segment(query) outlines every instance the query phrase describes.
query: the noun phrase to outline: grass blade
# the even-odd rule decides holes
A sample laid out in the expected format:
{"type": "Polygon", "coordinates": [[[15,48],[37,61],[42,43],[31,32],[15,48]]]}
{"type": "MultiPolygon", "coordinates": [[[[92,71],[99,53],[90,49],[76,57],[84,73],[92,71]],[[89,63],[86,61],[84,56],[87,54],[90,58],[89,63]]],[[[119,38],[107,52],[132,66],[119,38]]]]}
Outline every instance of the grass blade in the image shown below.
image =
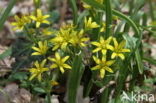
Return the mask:
{"type": "Polygon", "coordinates": [[[77,90],[80,84],[80,82],[84,69],[84,67],[82,65],[82,60],[81,53],[80,55],[76,55],[76,57],[74,59],[72,67],[72,70],[69,77],[68,88],[68,103],[76,103],[77,90]]]}
{"type": "Polygon", "coordinates": [[[0,60],[4,59],[6,57],[10,56],[12,53],[12,48],[7,49],[6,51],[1,54],[0,55],[0,60]]]}
{"type": "Polygon", "coordinates": [[[10,0],[9,4],[6,9],[2,15],[2,17],[0,19],[0,31],[2,29],[5,22],[8,17],[9,14],[15,4],[17,0],[10,0]]]}
{"type": "Polygon", "coordinates": [[[111,35],[111,31],[112,19],[112,10],[110,2],[110,0],[106,0],[105,2],[106,12],[106,38],[107,38],[111,35]]]}
{"type": "Polygon", "coordinates": [[[74,17],[73,20],[74,24],[77,24],[78,12],[76,4],[76,0],[70,0],[73,13],[74,17]]]}

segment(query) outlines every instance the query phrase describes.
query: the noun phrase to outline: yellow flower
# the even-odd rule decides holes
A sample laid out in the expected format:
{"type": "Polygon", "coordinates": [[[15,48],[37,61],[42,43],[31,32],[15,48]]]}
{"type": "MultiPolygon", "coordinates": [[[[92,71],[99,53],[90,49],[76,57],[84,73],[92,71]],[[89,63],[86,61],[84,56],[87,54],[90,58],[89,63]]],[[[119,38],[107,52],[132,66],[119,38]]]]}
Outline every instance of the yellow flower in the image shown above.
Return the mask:
{"type": "Polygon", "coordinates": [[[36,21],[36,27],[38,28],[42,23],[49,24],[51,23],[47,20],[46,19],[51,16],[49,15],[44,15],[43,17],[42,12],[40,9],[37,9],[37,15],[35,16],[31,15],[33,16],[30,16],[31,19],[35,21],[36,21]]]}
{"type": "Polygon", "coordinates": [[[91,44],[96,46],[98,47],[94,49],[93,52],[94,53],[99,51],[103,52],[101,53],[105,55],[106,54],[108,49],[112,50],[113,48],[114,47],[110,45],[110,43],[112,39],[112,37],[110,37],[106,40],[104,40],[104,39],[101,35],[100,40],[99,42],[91,42],[91,44]]]}
{"type": "Polygon", "coordinates": [[[57,48],[65,49],[66,49],[66,48],[69,43],[71,38],[71,34],[74,33],[71,29],[65,29],[61,28],[59,32],[56,36],[57,37],[54,37],[51,41],[54,45],[53,50],[52,48],[53,51],[59,49],[57,48]]]}
{"type": "Polygon", "coordinates": [[[95,22],[93,22],[91,17],[89,17],[88,21],[86,17],[84,21],[85,25],[85,29],[87,29],[98,28],[100,26],[95,22]]]}
{"type": "Polygon", "coordinates": [[[126,45],[126,41],[125,40],[121,41],[118,45],[117,39],[116,41],[116,38],[113,38],[114,45],[113,49],[112,47],[111,49],[113,52],[111,56],[112,60],[113,59],[116,57],[120,57],[123,61],[125,58],[125,57],[123,53],[126,52],[130,52],[130,50],[128,49],[124,49],[125,45],[126,45]]]}
{"type": "Polygon", "coordinates": [[[32,55],[45,55],[48,49],[48,46],[47,41],[41,42],[43,41],[39,41],[38,44],[38,48],[34,46],[31,48],[37,52],[32,53],[32,55]]]}
{"type": "Polygon", "coordinates": [[[23,16],[20,18],[17,16],[14,17],[16,22],[11,23],[11,25],[15,26],[16,27],[12,30],[23,30],[24,26],[32,21],[29,19],[29,16],[23,16]]]}
{"type": "Polygon", "coordinates": [[[31,72],[31,77],[28,79],[30,80],[34,79],[36,76],[40,82],[42,78],[42,73],[49,70],[48,68],[44,67],[45,63],[46,63],[46,59],[44,59],[41,63],[40,65],[38,61],[37,60],[34,64],[35,68],[33,68],[29,69],[29,72],[31,72]]]}
{"type": "Polygon", "coordinates": [[[86,46],[85,42],[86,42],[90,39],[88,37],[84,37],[84,30],[81,30],[81,31],[72,35],[70,42],[73,46],[77,46],[84,47],[86,46]]]}
{"type": "Polygon", "coordinates": [[[51,69],[58,68],[60,69],[61,73],[64,73],[65,69],[64,71],[64,68],[68,69],[72,69],[70,68],[72,67],[67,64],[64,63],[69,59],[69,56],[66,56],[63,58],[60,57],[59,53],[56,52],[55,54],[55,58],[49,58],[51,57],[47,58],[54,63],[50,66],[51,69]]]}
{"type": "Polygon", "coordinates": [[[93,58],[97,65],[91,68],[91,70],[98,70],[99,68],[100,72],[100,77],[103,78],[104,78],[105,74],[105,71],[107,71],[111,73],[113,73],[113,71],[110,67],[113,63],[114,65],[115,60],[111,60],[107,61],[106,58],[106,56],[103,56],[101,61],[100,59],[99,59],[94,56],[93,57],[93,58]]]}

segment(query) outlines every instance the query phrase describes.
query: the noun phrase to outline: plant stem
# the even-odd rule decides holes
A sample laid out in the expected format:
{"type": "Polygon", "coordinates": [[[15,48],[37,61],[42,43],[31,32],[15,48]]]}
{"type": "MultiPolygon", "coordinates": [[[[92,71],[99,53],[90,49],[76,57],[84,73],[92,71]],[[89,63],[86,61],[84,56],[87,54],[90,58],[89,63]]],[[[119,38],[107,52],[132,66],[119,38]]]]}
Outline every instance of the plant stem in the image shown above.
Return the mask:
{"type": "Polygon", "coordinates": [[[110,0],[105,0],[106,14],[106,38],[108,38],[111,34],[111,30],[112,26],[111,28],[112,24],[112,10],[110,2],[110,0]]]}
{"type": "Polygon", "coordinates": [[[41,2],[41,0],[34,0],[34,4],[36,9],[40,8],[41,2]]]}
{"type": "Polygon", "coordinates": [[[51,95],[49,91],[47,94],[47,99],[48,103],[51,103],[51,95]]]}

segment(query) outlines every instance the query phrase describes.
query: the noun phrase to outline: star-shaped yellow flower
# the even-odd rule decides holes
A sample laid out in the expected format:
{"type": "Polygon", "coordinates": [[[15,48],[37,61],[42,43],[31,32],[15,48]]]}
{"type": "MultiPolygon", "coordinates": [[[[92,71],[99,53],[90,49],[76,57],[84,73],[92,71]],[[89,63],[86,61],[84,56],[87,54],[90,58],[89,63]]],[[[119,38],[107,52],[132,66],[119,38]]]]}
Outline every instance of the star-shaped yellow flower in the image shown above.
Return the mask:
{"type": "Polygon", "coordinates": [[[42,77],[42,73],[49,70],[48,68],[44,67],[45,63],[46,63],[46,59],[44,59],[41,63],[40,65],[38,61],[37,60],[34,64],[35,68],[33,68],[29,69],[29,72],[31,72],[31,77],[28,79],[30,80],[34,79],[36,76],[38,80],[41,81],[42,77]]]}
{"type": "Polygon", "coordinates": [[[77,33],[77,32],[71,36],[71,38],[70,42],[73,46],[77,46],[84,47],[86,46],[85,42],[86,42],[90,39],[88,37],[84,37],[84,30],[81,30],[81,31],[77,33]]]}
{"type": "Polygon", "coordinates": [[[97,48],[95,48],[92,52],[94,53],[100,51],[103,52],[101,53],[105,55],[106,54],[108,49],[112,50],[113,48],[114,47],[110,45],[110,43],[112,39],[112,37],[110,37],[106,40],[104,40],[104,39],[101,35],[100,40],[99,42],[91,42],[91,44],[97,46],[97,48]]]}
{"type": "Polygon", "coordinates": [[[29,19],[29,16],[23,16],[20,18],[17,16],[14,17],[16,22],[11,23],[11,25],[15,26],[16,27],[12,30],[23,30],[24,26],[32,21],[29,19]]]}
{"type": "Polygon", "coordinates": [[[38,44],[38,48],[34,46],[31,48],[37,52],[32,53],[32,55],[45,55],[48,49],[48,46],[47,41],[41,42],[43,41],[39,41],[38,44]]]}
{"type": "Polygon", "coordinates": [[[54,63],[50,66],[51,69],[58,68],[60,69],[61,73],[64,73],[65,72],[64,68],[69,69],[71,69],[71,66],[65,63],[69,58],[69,56],[66,56],[63,58],[62,59],[58,52],[55,53],[55,58],[49,58],[51,57],[47,58],[54,63]]]}
{"type": "Polygon", "coordinates": [[[123,61],[125,58],[125,57],[123,53],[126,52],[131,52],[129,51],[131,50],[127,49],[124,48],[126,44],[126,41],[125,40],[121,41],[118,45],[117,39],[116,41],[116,38],[113,38],[114,45],[113,49],[112,47],[111,49],[113,52],[111,56],[112,60],[113,59],[116,57],[120,57],[123,61]]]}
{"type": "Polygon", "coordinates": [[[49,15],[42,15],[42,11],[39,9],[37,9],[37,15],[35,16],[31,15],[30,18],[35,21],[36,21],[36,27],[38,28],[42,23],[49,24],[51,23],[47,20],[46,19],[51,16],[49,15]]]}
{"type": "Polygon", "coordinates": [[[88,21],[86,17],[84,21],[85,25],[85,28],[86,30],[96,28],[100,27],[99,26],[96,22],[93,22],[91,17],[89,17],[88,21]]]}
{"type": "Polygon", "coordinates": [[[115,61],[116,60],[111,60],[107,61],[106,58],[106,56],[103,56],[101,61],[100,59],[99,59],[94,56],[93,57],[93,58],[97,65],[96,66],[91,68],[91,70],[98,70],[99,68],[100,72],[100,77],[103,78],[104,78],[105,74],[105,71],[107,71],[111,73],[113,73],[113,71],[110,67],[115,61]]]}

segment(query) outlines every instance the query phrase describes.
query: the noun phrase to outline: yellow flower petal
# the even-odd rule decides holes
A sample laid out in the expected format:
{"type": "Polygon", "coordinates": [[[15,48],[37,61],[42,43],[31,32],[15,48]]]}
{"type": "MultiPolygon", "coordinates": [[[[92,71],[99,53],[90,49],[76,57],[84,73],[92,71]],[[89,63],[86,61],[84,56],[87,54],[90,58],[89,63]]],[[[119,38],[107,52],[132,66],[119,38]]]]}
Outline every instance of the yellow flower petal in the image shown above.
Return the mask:
{"type": "Polygon", "coordinates": [[[113,38],[113,41],[116,48],[118,46],[118,42],[117,42],[116,38],[113,38]]]}
{"type": "Polygon", "coordinates": [[[63,66],[64,68],[71,69],[71,68],[72,67],[67,64],[63,64],[63,66]]]}
{"type": "Polygon", "coordinates": [[[107,47],[107,49],[114,51],[114,47],[110,45],[105,46],[107,47]]]}
{"type": "Polygon", "coordinates": [[[44,66],[47,60],[45,58],[41,63],[41,67],[45,67],[44,66]]]}
{"type": "Polygon", "coordinates": [[[91,42],[91,44],[96,46],[100,46],[100,43],[96,42],[91,42]]]}
{"type": "Polygon", "coordinates": [[[33,46],[32,49],[36,51],[40,52],[40,49],[36,47],[33,46]]]}
{"type": "Polygon", "coordinates": [[[36,72],[36,68],[33,68],[29,69],[29,72],[34,73],[36,72]]]}
{"type": "Polygon", "coordinates": [[[52,69],[59,67],[55,64],[53,64],[49,67],[52,69]]]}
{"type": "Polygon", "coordinates": [[[107,51],[106,49],[102,49],[102,54],[105,55],[106,55],[107,51]]]}
{"type": "Polygon", "coordinates": [[[103,43],[104,41],[104,39],[101,35],[100,39],[100,43],[103,43]]]}
{"type": "Polygon", "coordinates": [[[62,60],[62,62],[66,62],[69,58],[69,56],[65,56],[62,60]]]}
{"type": "Polygon", "coordinates": [[[33,64],[37,67],[35,68],[40,68],[39,62],[37,61],[33,64]]]}
{"type": "Polygon", "coordinates": [[[111,36],[105,41],[109,43],[110,43],[112,39],[112,36],[111,36]]]}
{"type": "Polygon", "coordinates": [[[40,73],[37,78],[38,78],[39,81],[41,81],[42,77],[40,73]]]}
{"type": "Polygon", "coordinates": [[[107,61],[106,64],[108,66],[112,66],[110,65],[114,64],[115,60],[109,60],[111,61],[107,61]]]}
{"type": "Polygon", "coordinates": [[[31,19],[35,21],[37,20],[35,16],[30,16],[31,19]]]}
{"type": "Polygon", "coordinates": [[[118,55],[116,53],[112,53],[111,58],[112,59],[113,59],[118,55]]]}
{"type": "Polygon", "coordinates": [[[29,79],[30,81],[36,77],[37,75],[38,74],[33,74],[29,79]]]}
{"type": "Polygon", "coordinates": [[[101,50],[101,48],[97,48],[92,51],[93,53],[97,52],[101,50]]]}
{"type": "Polygon", "coordinates": [[[45,15],[44,14],[43,19],[49,18],[51,16],[49,15],[45,15]]]}
{"type": "Polygon", "coordinates": [[[64,73],[64,71],[63,67],[60,67],[61,74],[62,73],[64,73]]]}
{"type": "Polygon", "coordinates": [[[95,22],[94,21],[91,25],[91,28],[98,28],[100,26],[95,22]]]}
{"type": "Polygon", "coordinates": [[[93,67],[92,66],[91,70],[96,70],[100,69],[100,66],[98,65],[93,67]]]}
{"type": "Polygon", "coordinates": [[[40,22],[36,22],[36,28],[40,28],[39,27],[41,23],[40,22]]]}
{"type": "Polygon", "coordinates": [[[105,70],[104,69],[100,69],[100,77],[103,78],[104,78],[105,74],[105,70]]]}
{"type": "Polygon", "coordinates": [[[31,54],[32,56],[35,55],[43,55],[39,52],[35,52],[31,54]]]}
{"type": "Polygon", "coordinates": [[[104,69],[111,73],[113,73],[113,70],[111,68],[107,67],[104,68],[104,69]]]}
{"type": "Polygon", "coordinates": [[[42,11],[39,9],[37,9],[37,16],[40,17],[42,16],[42,11]]]}
{"type": "Polygon", "coordinates": [[[50,24],[50,22],[46,20],[45,20],[41,23],[50,24]]]}
{"type": "Polygon", "coordinates": [[[130,50],[128,49],[122,49],[121,52],[130,52],[130,50]]]}
{"type": "Polygon", "coordinates": [[[94,56],[93,55],[93,59],[98,65],[100,62],[100,60],[94,56]]]}
{"type": "Polygon", "coordinates": [[[123,60],[125,59],[125,56],[124,55],[120,53],[120,54],[117,55],[123,60]]]}
{"type": "Polygon", "coordinates": [[[56,52],[55,55],[56,59],[59,60],[62,58],[60,56],[59,53],[56,52]]]}
{"type": "Polygon", "coordinates": [[[42,68],[41,71],[44,72],[50,70],[47,68],[42,68]]]}

